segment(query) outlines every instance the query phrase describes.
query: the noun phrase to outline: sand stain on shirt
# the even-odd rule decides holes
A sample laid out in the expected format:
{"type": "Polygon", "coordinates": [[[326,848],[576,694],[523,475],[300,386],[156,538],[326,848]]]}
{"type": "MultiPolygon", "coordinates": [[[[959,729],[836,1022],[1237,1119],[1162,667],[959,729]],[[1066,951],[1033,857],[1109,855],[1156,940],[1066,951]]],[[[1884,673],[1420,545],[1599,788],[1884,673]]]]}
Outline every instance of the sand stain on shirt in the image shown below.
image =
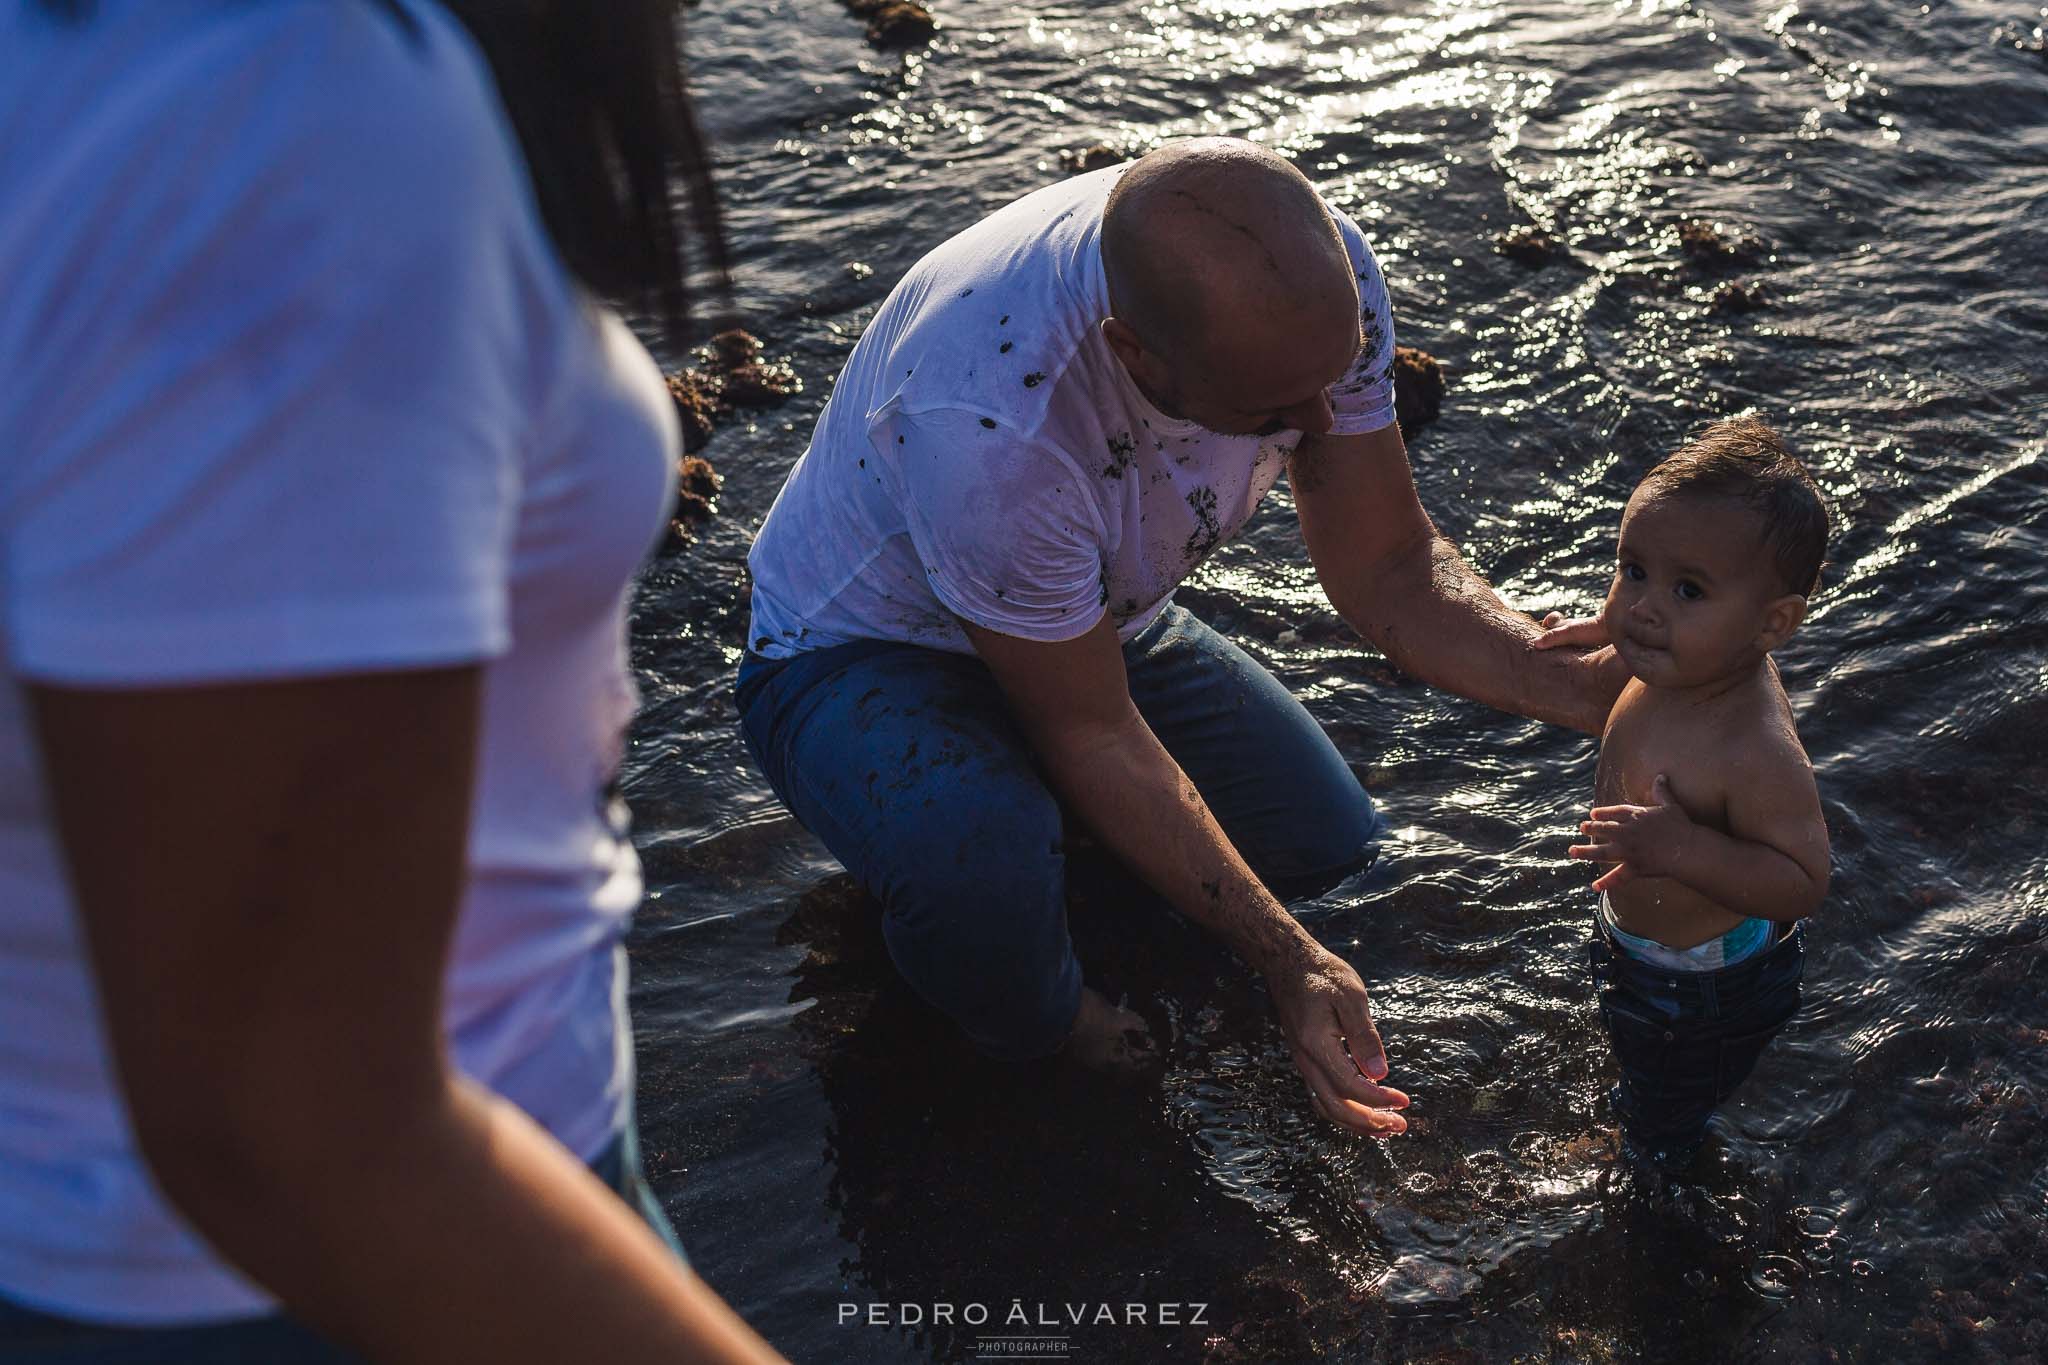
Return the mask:
{"type": "Polygon", "coordinates": [[[1135,443],[1131,432],[1125,431],[1107,439],[1110,461],[1101,472],[1105,478],[1121,479],[1134,462],[1135,454],[1135,443]]]}

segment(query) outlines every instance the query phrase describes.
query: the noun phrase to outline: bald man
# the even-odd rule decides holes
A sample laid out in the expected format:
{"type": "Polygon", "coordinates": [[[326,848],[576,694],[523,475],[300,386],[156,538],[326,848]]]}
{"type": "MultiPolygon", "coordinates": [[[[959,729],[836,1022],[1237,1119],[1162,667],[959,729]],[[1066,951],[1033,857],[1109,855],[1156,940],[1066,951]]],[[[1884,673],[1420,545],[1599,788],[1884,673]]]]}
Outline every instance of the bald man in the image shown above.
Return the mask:
{"type": "Polygon", "coordinates": [[[1297,924],[1280,897],[1324,890],[1370,859],[1379,824],[1370,800],[1324,733],[1274,677],[1171,600],[1175,587],[1244,524],[1286,466],[1310,559],[1338,612],[1412,675],[1504,708],[1597,732],[1621,683],[1612,659],[1531,648],[1540,626],[1505,607],[1436,532],[1418,503],[1392,405],[1393,332],[1385,283],[1362,234],[1283,159],[1245,142],[1201,138],[1047,188],[1013,203],[930,252],[895,288],[861,339],[752,549],[752,628],[737,691],[747,740],[780,798],[881,903],[890,955],[912,985],[992,1055],[1021,1059],[1061,1052],[1098,1069],[1142,1068],[1151,1050],[1142,1020],[1087,987],[1065,926],[1063,820],[1075,817],[1186,916],[1218,935],[1264,977],[1294,1059],[1321,1114],[1356,1131],[1386,1136],[1406,1127],[1358,972],[1297,924]]]}

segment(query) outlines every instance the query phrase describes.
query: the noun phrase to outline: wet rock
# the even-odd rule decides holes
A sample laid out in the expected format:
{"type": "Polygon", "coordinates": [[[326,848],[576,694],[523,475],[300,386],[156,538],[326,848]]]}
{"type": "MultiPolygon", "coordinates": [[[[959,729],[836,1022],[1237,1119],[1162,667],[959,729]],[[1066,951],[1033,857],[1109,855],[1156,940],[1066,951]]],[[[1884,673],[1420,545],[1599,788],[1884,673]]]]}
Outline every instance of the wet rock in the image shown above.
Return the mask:
{"type": "Polygon", "coordinates": [[[854,17],[866,20],[866,37],[871,44],[886,48],[906,48],[924,45],[935,36],[937,25],[929,10],[914,0],[841,0],[854,17]]]}
{"type": "Polygon", "coordinates": [[[677,495],[669,527],[669,547],[674,548],[687,541],[696,526],[715,513],[715,501],[721,480],[709,461],[697,455],[686,455],[678,461],[677,495]]]}
{"type": "Polygon", "coordinates": [[[1076,174],[1095,170],[1120,163],[1131,158],[1133,153],[1105,142],[1081,148],[1064,149],[1059,154],[1060,165],[1067,170],[1076,174]]]}
{"type": "Polygon", "coordinates": [[[735,328],[718,333],[711,340],[709,347],[714,358],[724,367],[729,369],[756,363],[763,353],[763,343],[749,332],[735,328]]]}
{"type": "Polygon", "coordinates": [[[1407,1309],[1439,1309],[1462,1303],[1480,1286],[1479,1276],[1463,1267],[1421,1255],[1404,1255],[1396,1260],[1373,1284],[1374,1291],[1389,1305],[1407,1309]]]}
{"type": "Polygon", "coordinates": [[[1702,218],[1684,218],[1674,226],[1681,249],[1690,260],[1705,266],[1718,266],[1753,263],[1762,253],[1762,243],[1752,236],[1702,218]]]}
{"type": "Polygon", "coordinates": [[[1765,310],[1773,307],[1772,299],[1762,283],[1755,281],[1729,281],[1718,286],[1710,296],[1707,312],[1716,316],[1739,315],[1765,310]]]}
{"type": "Polygon", "coordinates": [[[693,367],[667,376],[666,381],[679,418],[685,452],[695,452],[708,442],[719,414],[719,398],[723,388],[719,377],[693,367]]]}
{"type": "Polygon", "coordinates": [[[1504,231],[1495,238],[1494,246],[1495,252],[1526,266],[1540,268],[1560,256],[1563,250],[1556,240],[1540,228],[1525,225],[1504,231]]]}
{"type": "Polygon", "coordinates": [[[1409,439],[1422,427],[1438,418],[1446,385],[1441,365],[1433,356],[1416,348],[1396,345],[1394,360],[1394,383],[1397,419],[1404,440],[1409,439]]]}
{"type": "Polygon", "coordinates": [[[694,453],[707,443],[720,420],[739,407],[770,407],[801,391],[801,380],[789,364],[762,360],[763,344],[744,330],[735,329],[720,333],[698,353],[701,363],[667,376],[666,381],[681,423],[685,454],[694,453]]]}
{"type": "Polygon", "coordinates": [[[1202,1365],[1261,1365],[1268,1361],[1313,1359],[1319,1354],[1310,1329],[1311,1306],[1298,1286],[1273,1279],[1261,1279],[1247,1286],[1243,1310],[1226,1333],[1208,1337],[1203,1345],[1202,1365]]]}
{"type": "Polygon", "coordinates": [[[764,360],[761,340],[742,330],[735,329],[718,334],[696,354],[700,363],[665,376],[681,429],[684,457],[678,467],[678,497],[670,525],[669,548],[673,550],[688,539],[694,526],[714,514],[719,479],[710,463],[696,454],[708,443],[719,423],[736,409],[772,406],[801,391],[801,381],[789,363],[764,360]]]}
{"type": "Polygon", "coordinates": [[[800,391],[801,381],[791,366],[785,362],[744,364],[727,372],[723,399],[730,407],[759,407],[772,406],[800,391]]]}

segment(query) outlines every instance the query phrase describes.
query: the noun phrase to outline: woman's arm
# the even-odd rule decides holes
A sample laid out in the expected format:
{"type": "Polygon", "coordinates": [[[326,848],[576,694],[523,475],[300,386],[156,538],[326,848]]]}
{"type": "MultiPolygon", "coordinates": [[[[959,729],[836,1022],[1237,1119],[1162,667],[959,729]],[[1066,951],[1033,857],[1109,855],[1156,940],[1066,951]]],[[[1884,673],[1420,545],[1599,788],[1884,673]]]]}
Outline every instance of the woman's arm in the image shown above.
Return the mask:
{"type": "Polygon", "coordinates": [[[218,1251],[303,1319],[379,1362],[768,1361],[779,1359],[605,1187],[521,1112],[456,1075],[442,1043],[439,994],[463,880],[481,675],[467,667],[274,683],[135,691],[29,688],[49,788],[97,978],[117,1069],[142,1150],[163,1190],[218,1251]]]}

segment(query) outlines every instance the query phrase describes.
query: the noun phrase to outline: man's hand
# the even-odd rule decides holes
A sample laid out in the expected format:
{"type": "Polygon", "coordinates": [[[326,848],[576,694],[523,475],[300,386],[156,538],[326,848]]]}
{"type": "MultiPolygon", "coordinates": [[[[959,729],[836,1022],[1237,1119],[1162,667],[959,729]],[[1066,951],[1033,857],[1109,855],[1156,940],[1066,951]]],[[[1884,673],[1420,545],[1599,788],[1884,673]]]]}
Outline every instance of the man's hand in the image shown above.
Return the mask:
{"type": "Polygon", "coordinates": [[[1569,847],[1568,857],[1614,864],[1593,883],[1593,888],[1603,892],[1639,877],[1677,877],[1696,826],[1673,797],[1667,776],[1660,774],[1654,779],[1650,805],[1613,805],[1592,808],[1589,819],[1578,827],[1585,842],[1569,847]]]}
{"type": "Polygon", "coordinates": [[[1541,649],[1568,647],[1597,649],[1612,644],[1603,617],[1568,618],[1561,612],[1551,611],[1542,620],[1543,633],[1532,642],[1534,648],[1541,649]]]}
{"type": "Polygon", "coordinates": [[[1409,1097],[1401,1091],[1373,1083],[1388,1076],[1384,1049],[1372,1018],[1365,987],[1354,968],[1304,935],[1299,956],[1266,972],[1268,988],[1294,1064],[1306,1082],[1317,1110],[1330,1121],[1371,1136],[1386,1137],[1407,1131],[1406,1119],[1394,1111],[1408,1106],[1409,1097]]]}

